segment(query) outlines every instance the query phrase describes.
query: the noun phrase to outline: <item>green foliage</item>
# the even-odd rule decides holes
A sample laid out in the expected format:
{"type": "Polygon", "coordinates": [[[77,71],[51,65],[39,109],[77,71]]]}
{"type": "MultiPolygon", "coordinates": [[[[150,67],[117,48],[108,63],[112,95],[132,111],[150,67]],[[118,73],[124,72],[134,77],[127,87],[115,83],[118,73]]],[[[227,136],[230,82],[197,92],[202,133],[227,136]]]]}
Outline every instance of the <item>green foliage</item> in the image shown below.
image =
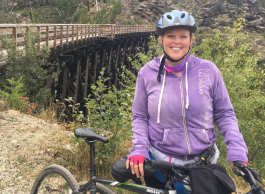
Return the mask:
{"type": "Polygon", "coordinates": [[[25,105],[25,101],[23,98],[26,94],[24,85],[23,81],[23,77],[19,77],[17,81],[13,78],[9,79],[7,79],[7,83],[8,84],[4,85],[4,89],[2,92],[0,89],[0,99],[6,103],[8,107],[13,109],[20,110],[25,105]]]}
{"type": "MultiPolygon", "coordinates": [[[[218,66],[220,70],[225,83],[232,103],[238,120],[240,130],[244,137],[246,143],[249,149],[249,164],[258,168],[264,167],[263,154],[265,150],[265,146],[263,142],[265,138],[265,127],[264,123],[265,113],[265,96],[264,89],[265,77],[264,70],[257,65],[261,58],[260,53],[256,55],[253,53],[252,48],[254,42],[248,34],[241,32],[241,23],[235,23],[235,28],[227,28],[226,36],[221,36],[220,31],[218,30],[214,30],[215,34],[212,38],[203,39],[201,44],[196,49],[196,54],[201,58],[208,59],[218,66]]],[[[226,149],[222,139],[219,134],[218,143],[218,147],[220,148],[221,156],[220,160],[222,165],[225,165],[226,149]]]]}
{"type": "MultiPolygon", "coordinates": [[[[142,66],[148,62],[153,59],[154,56],[157,57],[161,56],[163,52],[162,47],[159,43],[159,45],[156,44],[156,36],[154,35],[152,35],[148,38],[150,38],[150,43],[148,52],[146,54],[142,52],[138,52],[136,56],[133,58],[129,56],[129,58],[128,56],[129,61],[136,70],[139,71],[142,66]]],[[[141,48],[137,49],[141,51],[141,48]]]]}
{"type": "Polygon", "coordinates": [[[36,43],[38,40],[37,33],[33,31],[29,26],[26,34],[24,34],[25,41],[25,45],[17,49],[14,46],[14,41],[7,38],[1,40],[7,53],[8,57],[6,62],[7,70],[5,76],[6,80],[13,78],[18,81],[20,77],[23,77],[24,86],[26,89],[26,94],[29,98],[31,102],[33,102],[44,105],[49,102],[50,98],[50,93],[49,89],[45,88],[47,81],[57,77],[58,73],[55,70],[55,65],[47,61],[49,57],[50,53],[48,48],[44,47],[43,51],[39,53],[38,48],[36,43]]]}
{"type": "Polygon", "coordinates": [[[87,10],[86,8],[82,8],[78,10],[74,16],[73,14],[73,21],[74,21],[80,24],[86,24],[88,23],[88,19],[87,10]]]}
{"type": "MultiPolygon", "coordinates": [[[[131,131],[131,126],[132,106],[135,89],[136,77],[134,73],[126,69],[123,64],[118,71],[123,81],[120,85],[121,90],[119,90],[113,86],[108,88],[107,84],[110,78],[104,78],[105,68],[102,69],[96,85],[91,85],[92,93],[86,100],[86,105],[88,112],[87,118],[84,118],[83,112],[78,111],[75,105],[71,106],[75,115],[76,120],[73,125],[71,122],[68,126],[74,129],[81,126],[93,128],[98,133],[108,138],[110,142],[106,144],[100,143],[96,143],[96,157],[97,170],[103,175],[104,171],[107,175],[110,166],[118,157],[130,152],[132,132],[131,131]],[[81,124],[84,120],[86,124],[81,124]]],[[[78,157],[69,158],[70,162],[79,168],[85,169],[89,169],[89,164],[85,162],[89,157],[88,147],[83,140],[77,139],[71,142],[78,144],[77,153],[78,157]]],[[[146,55],[139,52],[134,60],[130,57],[129,59],[137,70],[146,62],[152,59],[152,54],[156,53],[157,49],[155,36],[151,36],[151,42],[148,53],[146,55]]],[[[70,97],[69,101],[74,102],[70,97]]]]}

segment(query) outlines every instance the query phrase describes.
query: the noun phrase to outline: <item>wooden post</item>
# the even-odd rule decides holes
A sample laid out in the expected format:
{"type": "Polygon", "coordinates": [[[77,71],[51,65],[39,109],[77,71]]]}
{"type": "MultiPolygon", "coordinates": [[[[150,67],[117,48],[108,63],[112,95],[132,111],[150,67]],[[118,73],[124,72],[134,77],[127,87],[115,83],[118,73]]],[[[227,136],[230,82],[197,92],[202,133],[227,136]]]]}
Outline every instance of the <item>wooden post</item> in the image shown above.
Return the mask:
{"type": "Polygon", "coordinates": [[[54,48],[54,52],[56,55],[56,46],[57,48],[56,42],[57,32],[57,28],[58,27],[54,26],[54,46],[53,44],[54,48]]]}
{"type": "Polygon", "coordinates": [[[62,96],[61,101],[64,102],[65,102],[66,95],[66,91],[68,82],[68,69],[66,65],[64,66],[63,75],[63,81],[62,92],[62,96]]]}
{"type": "Polygon", "coordinates": [[[41,39],[40,35],[41,37],[40,26],[37,26],[37,30],[38,42],[38,53],[40,56],[40,48],[41,50],[40,46],[41,39]]]}
{"type": "Polygon", "coordinates": [[[99,38],[97,39],[101,40],[101,32],[102,34],[101,29],[101,25],[99,25],[98,28],[98,36],[99,38]]]}
{"type": "MultiPolygon", "coordinates": [[[[110,71],[111,63],[113,52],[113,45],[111,45],[110,53],[109,56],[108,60],[108,64],[107,73],[109,77],[110,75],[110,71]]],[[[108,86],[109,88],[111,84],[111,79],[109,79],[108,86]]]]}
{"type": "MultiPolygon", "coordinates": [[[[124,44],[123,53],[122,60],[121,64],[122,63],[123,66],[124,64],[125,59],[126,55],[127,43],[126,41],[124,44]]],[[[123,78],[121,78],[121,84],[123,82],[123,78]]]]}
{"type": "Polygon", "coordinates": [[[114,28],[115,28],[112,24],[111,29],[111,40],[113,40],[114,36],[114,28]]]}
{"type": "Polygon", "coordinates": [[[72,25],[72,46],[74,49],[74,25],[72,25]]]}
{"type": "Polygon", "coordinates": [[[13,27],[12,33],[12,37],[14,40],[14,49],[18,48],[17,47],[17,27],[13,27]]]}
{"type": "Polygon", "coordinates": [[[81,25],[81,45],[83,45],[83,25],[81,25]]]}
{"type": "Polygon", "coordinates": [[[61,29],[60,42],[60,47],[62,48],[60,48],[62,53],[63,49],[63,25],[61,25],[61,29]]]}
{"type": "Polygon", "coordinates": [[[78,56],[77,63],[76,77],[75,88],[74,101],[75,105],[77,103],[77,99],[79,86],[80,72],[80,68],[81,62],[79,57],[78,56]]]}
{"type": "Polygon", "coordinates": [[[69,25],[67,25],[67,27],[66,31],[67,29],[66,34],[66,41],[67,51],[69,48],[69,25]]]}
{"type": "Polygon", "coordinates": [[[87,25],[85,25],[85,44],[87,44],[87,25]]]}
{"type": "Polygon", "coordinates": [[[94,69],[93,83],[95,86],[96,83],[97,76],[96,78],[97,74],[98,59],[98,50],[99,49],[95,48],[95,54],[94,69]]]}
{"type": "Polygon", "coordinates": [[[86,68],[85,78],[84,93],[84,97],[87,98],[88,92],[88,77],[90,73],[90,57],[89,53],[87,53],[86,68]]]}
{"type": "Polygon", "coordinates": [[[118,43],[118,48],[116,52],[115,68],[115,80],[114,84],[117,89],[118,80],[117,79],[118,75],[117,68],[119,59],[120,51],[120,43],[118,43]]]}
{"type": "MultiPolygon", "coordinates": [[[[132,53],[133,47],[133,42],[135,41],[131,40],[131,43],[129,53],[130,58],[132,53]]],[[[132,64],[128,65],[128,70],[131,70],[131,65],[132,64]]]]}
{"type": "Polygon", "coordinates": [[[79,26],[77,24],[76,37],[76,46],[80,45],[79,44],[78,38],[79,32],[79,26]]]}
{"type": "Polygon", "coordinates": [[[90,42],[91,30],[91,25],[89,25],[88,28],[88,42],[90,42]]]}
{"type": "Polygon", "coordinates": [[[46,46],[49,47],[49,26],[46,26],[46,46]]]}
{"type": "Polygon", "coordinates": [[[101,67],[102,69],[105,65],[106,61],[106,48],[104,45],[103,50],[102,59],[101,63],[101,67]]]}

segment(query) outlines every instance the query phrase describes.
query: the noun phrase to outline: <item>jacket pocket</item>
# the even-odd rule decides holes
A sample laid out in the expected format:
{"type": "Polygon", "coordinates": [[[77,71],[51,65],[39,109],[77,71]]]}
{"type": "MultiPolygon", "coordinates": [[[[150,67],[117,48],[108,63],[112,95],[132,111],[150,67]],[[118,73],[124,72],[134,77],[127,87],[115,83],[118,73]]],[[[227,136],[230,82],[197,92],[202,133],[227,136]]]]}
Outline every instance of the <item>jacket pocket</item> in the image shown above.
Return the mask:
{"type": "Polygon", "coordinates": [[[192,153],[196,154],[201,152],[202,151],[206,149],[214,143],[215,143],[215,139],[211,139],[214,137],[209,137],[208,133],[205,129],[189,128],[186,130],[188,131],[188,135],[191,149],[192,153]]]}
{"type": "MultiPolygon", "coordinates": [[[[166,154],[167,153],[170,153],[180,155],[186,155],[189,153],[188,150],[188,146],[185,132],[184,128],[172,128],[168,129],[164,129],[162,141],[155,141],[155,145],[156,147],[164,150],[166,154]]],[[[158,139],[157,137],[156,140],[158,139]]]]}

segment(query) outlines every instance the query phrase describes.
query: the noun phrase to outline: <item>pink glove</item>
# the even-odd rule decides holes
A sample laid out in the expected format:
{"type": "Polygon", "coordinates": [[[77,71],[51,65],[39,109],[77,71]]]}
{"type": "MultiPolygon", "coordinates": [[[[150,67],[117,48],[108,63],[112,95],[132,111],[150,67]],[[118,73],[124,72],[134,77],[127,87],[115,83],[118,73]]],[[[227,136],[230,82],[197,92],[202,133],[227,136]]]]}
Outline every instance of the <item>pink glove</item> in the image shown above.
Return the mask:
{"type": "Polygon", "coordinates": [[[243,161],[241,162],[247,166],[247,162],[243,161]]]}
{"type": "Polygon", "coordinates": [[[136,155],[132,156],[126,159],[129,160],[131,161],[129,162],[133,162],[134,165],[143,164],[145,159],[146,158],[140,155],[136,155]]]}

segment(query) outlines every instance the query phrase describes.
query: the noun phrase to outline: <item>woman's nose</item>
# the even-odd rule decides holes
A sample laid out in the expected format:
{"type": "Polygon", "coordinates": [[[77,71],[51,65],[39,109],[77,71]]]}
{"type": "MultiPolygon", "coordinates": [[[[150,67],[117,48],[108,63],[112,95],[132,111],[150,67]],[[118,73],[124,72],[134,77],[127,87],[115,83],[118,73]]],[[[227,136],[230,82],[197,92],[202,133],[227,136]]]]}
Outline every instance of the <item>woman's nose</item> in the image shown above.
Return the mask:
{"type": "Polygon", "coordinates": [[[176,37],[175,37],[173,41],[175,43],[180,43],[180,38],[176,37]]]}

